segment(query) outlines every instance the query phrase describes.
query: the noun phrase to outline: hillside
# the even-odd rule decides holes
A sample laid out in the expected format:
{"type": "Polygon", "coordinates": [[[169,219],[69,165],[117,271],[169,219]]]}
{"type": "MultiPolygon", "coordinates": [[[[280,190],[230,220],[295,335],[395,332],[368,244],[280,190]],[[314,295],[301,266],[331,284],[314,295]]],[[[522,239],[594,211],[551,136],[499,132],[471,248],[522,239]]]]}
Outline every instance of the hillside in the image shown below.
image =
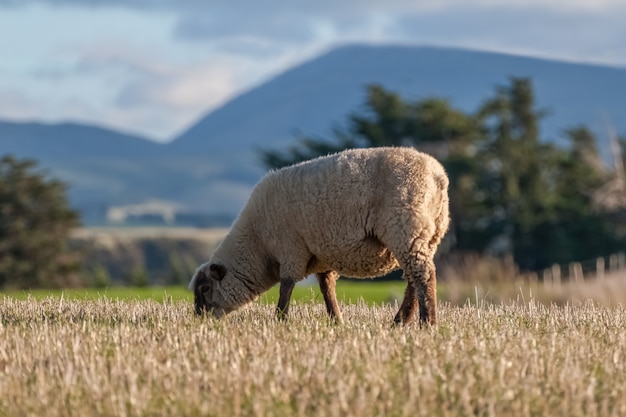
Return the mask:
{"type": "MultiPolygon", "coordinates": [[[[192,223],[199,221],[222,225],[228,224],[244,199],[248,189],[243,192],[244,197],[237,196],[235,203],[229,201],[228,194],[238,193],[238,184],[214,180],[218,165],[207,163],[205,155],[190,153],[176,153],[168,146],[137,136],[128,135],[104,128],[71,123],[49,124],[0,121],[0,154],[12,154],[22,158],[32,158],[38,160],[41,169],[69,184],[69,195],[72,205],[80,210],[85,224],[100,224],[105,222],[110,207],[133,205],[154,200],[181,208],[192,223]],[[201,196],[211,197],[218,194],[225,196],[221,207],[215,212],[206,209],[207,205],[201,196]],[[226,217],[221,211],[225,207],[226,217]]],[[[160,216],[158,212],[145,214],[160,216]]],[[[233,180],[240,179],[236,175],[232,175],[233,180]]]]}
{"type": "Polygon", "coordinates": [[[17,123],[2,121],[0,125],[0,148],[3,153],[10,153],[22,158],[32,158],[38,160],[42,169],[69,184],[69,194],[73,205],[80,209],[87,222],[100,218],[110,203],[131,202],[138,197],[149,198],[150,194],[147,189],[152,181],[148,162],[157,159],[163,152],[163,145],[135,136],[127,135],[108,129],[71,123],[54,124],[32,123],[17,123]]]}
{"type": "MultiPolygon", "coordinates": [[[[258,148],[279,148],[293,142],[299,134],[328,137],[333,127],[344,122],[348,114],[361,109],[367,84],[377,83],[410,99],[438,96],[448,98],[453,105],[471,112],[500,85],[507,84],[509,76],[533,78],[538,104],[549,111],[541,126],[545,140],[559,142],[562,130],[582,123],[589,125],[601,138],[605,138],[605,121],[612,120],[619,134],[626,135],[626,69],[554,61],[502,54],[455,49],[402,46],[359,46],[341,47],[295,67],[244,93],[207,115],[166,145],[105,129],[74,124],[0,123],[0,152],[37,158],[54,175],[70,183],[71,202],[82,211],[87,224],[102,223],[110,206],[134,205],[153,199],[172,204],[196,217],[207,215],[231,220],[245,202],[250,190],[263,173],[257,154],[258,148]]],[[[609,144],[604,142],[599,145],[606,150],[609,144]]],[[[205,219],[205,226],[214,221],[205,219]]]]}
{"type": "Polygon", "coordinates": [[[105,128],[71,123],[63,123],[55,124],[30,122],[16,122],[0,121],[0,149],[7,149],[14,153],[38,159],[45,158],[69,158],[77,155],[86,156],[124,156],[128,157],[139,156],[147,157],[158,151],[163,147],[157,143],[138,136],[129,135],[105,128]]]}

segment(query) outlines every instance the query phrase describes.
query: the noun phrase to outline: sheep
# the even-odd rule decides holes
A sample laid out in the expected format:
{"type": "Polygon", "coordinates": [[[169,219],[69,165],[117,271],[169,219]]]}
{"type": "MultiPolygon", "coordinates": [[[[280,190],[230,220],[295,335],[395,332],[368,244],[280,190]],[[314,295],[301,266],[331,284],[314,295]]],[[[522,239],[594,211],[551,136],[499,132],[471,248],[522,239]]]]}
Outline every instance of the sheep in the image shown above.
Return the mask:
{"type": "Polygon", "coordinates": [[[383,147],[363,149],[351,149],[269,172],[254,188],[246,205],[208,262],[199,266],[192,278],[189,287],[194,293],[195,312],[200,315],[207,312],[218,318],[251,302],[275,284],[280,283],[279,298],[276,313],[279,318],[287,317],[292,291],[296,282],[311,274],[316,274],[329,316],[340,323],[342,318],[336,297],[335,284],[340,275],[358,278],[375,278],[402,267],[407,284],[403,301],[394,319],[395,324],[412,322],[419,305],[419,324],[436,325],[436,273],[433,257],[449,225],[448,177],[442,165],[430,156],[408,147],[383,147]]]}

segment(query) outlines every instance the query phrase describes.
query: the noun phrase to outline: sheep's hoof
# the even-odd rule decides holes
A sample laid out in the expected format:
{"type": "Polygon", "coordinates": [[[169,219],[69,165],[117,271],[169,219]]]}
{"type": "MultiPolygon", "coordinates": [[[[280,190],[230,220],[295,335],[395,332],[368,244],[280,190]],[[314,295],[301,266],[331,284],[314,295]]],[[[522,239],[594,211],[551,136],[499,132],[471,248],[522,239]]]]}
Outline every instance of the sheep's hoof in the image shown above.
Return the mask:
{"type": "Polygon", "coordinates": [[[286,322],[288,318],[287,311],[281,310],[282,309],[277,309],[276,313],[276,317],[278,321],[282,322],[286,322]]]}
{"type": "Polygon", "coordinates": [[[399,326],[408,325],[412,323],[414,321],[412,316],[406,317],[400,313],[398,313],[394,318],[394,320],[392,326],[395,327],[399,326]]]}

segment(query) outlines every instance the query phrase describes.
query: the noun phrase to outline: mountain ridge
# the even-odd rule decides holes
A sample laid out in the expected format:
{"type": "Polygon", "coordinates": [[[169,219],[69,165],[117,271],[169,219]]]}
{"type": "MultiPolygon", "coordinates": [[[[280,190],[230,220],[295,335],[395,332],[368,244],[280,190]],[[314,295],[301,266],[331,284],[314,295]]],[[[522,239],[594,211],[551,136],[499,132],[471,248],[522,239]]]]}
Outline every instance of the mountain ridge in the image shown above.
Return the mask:
{"type": "MultiPolygon", "coordinates": [[[[533,78],[538,106],[548,106],[554,113],[564,113],[564,117],[548,118],[543,126],[549,136],[558,136],[560,130],[570,127],[563,120],[579,117],[581,123],[592,124],[599,114],[590,118],[586,111],[572,105],[571,115],[549,103],[562,91],[556,91],[550,82],[565,70],[575,70],[574,77],[584,80],[591,73],[602,72],[602,77],[594,76],[589,78],[597,84],[592,90],[610,90],[606,85],[614,82],[617,77],[626,92],[626,69],[595,64],[583,64],[509,54],[452,48],[400,46],[347,45],[333,50],[285,71],[262,84],[239,95],[208,114],[169,143],[184,148],[203,149],[202,140],[216,149],[221,147],[220,141],[211,141],[207,131],[223,132],[225,143],[232,137],[246,136],[241,132],[241,117],[249,109],[259,105],[260,97],[266,97],[265,107],[275,101],[289,104],[289,96],[296,94],[301,98],[321,90],[320,85],[329,85],[338,98],[332,103],[325,102],[318,96],[313,102],[326,105],[312,120],[303,119],[269,133],[281,138],[280,142],[285,143],[294,138],[294,134],[300,132],[306,135],[330,135],[333,123],[342,123],[348,113],[358,110],[365,97],[365,85],[378,83],[408,99],[423,98],[435,96],[449,99],[452,105],[466,111],[474,111],[481,101],[493,93],[495,86],[505,84],[511,76],[533,78]],[[348,82],[336,72],[352,69],[355,76],[348,82]],[[304,80],[313,81],[312,88],[300,84],[304,80]],[[417,68],[415,74],[408,73],[407,67],[417,68]],[[471,70],[470,77],[480,81],[468,80],[467,70],[471,70]],[[394,64],[400,60],[408,65],[401,66],[394,64]],[[442,87],[444,77],[447,85],[442,87]]],[[[262,145],[264,140],[244,139],[246,145],[262,145]]],[[[295,107],[283,104],[281,114],[293,112],[295,107]]],[[[257,117],[246,119],[246,123],[259,123],[257,117]]],[[[306,113],[308,108],[305,102],[298,108],[306,113]]]]}
{"type": "Polygon", "coordinates": [[[378,84],[408,100],[436,97],[446,98],[453,107],[472,112],[501,85],[506,85],[511,77],[532,77],[538,107],[549,109],[550,115],[540,122],[543,139],[563,144],[563,130],[581,124],[587,124],[601,139],[600,148],[607,150],[606,123],[611,121],[620,135],[626,131],[626,69],[594,64],[584,64],[516,55],[452,48],[398,45],[345,45],[295,66],[240,94],[220,107],[208,113],[165,145],[137,135],[125,134],[103,127],[69,123],[52,124],[0,121],[0,152],[38,159],[52,174],[69,183],[71,200],[92,224],[105,221],[107,207],[137,204],[151,199],[175,203],[189,212],[199,212],[233,218],[245,202],[253,186],[264,173],[257,149],[278,149],[293,144],[299,135],[332,137],[332,128],[345,126],[348,114],[362,111],[367,85],[378,84]]]}

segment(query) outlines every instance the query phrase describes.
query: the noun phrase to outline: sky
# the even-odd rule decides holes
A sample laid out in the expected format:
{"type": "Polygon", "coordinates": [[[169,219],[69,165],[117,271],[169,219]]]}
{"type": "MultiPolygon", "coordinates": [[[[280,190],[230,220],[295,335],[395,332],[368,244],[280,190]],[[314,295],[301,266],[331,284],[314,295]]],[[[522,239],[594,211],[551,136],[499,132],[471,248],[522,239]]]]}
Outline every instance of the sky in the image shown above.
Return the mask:
{"type": "Polygon", "coordinates": [[[162,142],[171,140],[209,112],[232,98],[298,64],[338,46],[351,43],[422,45],[468,48],[571,61],[626,67],[626,0],[270,0],[262,2],[257,0],[0,0],[0,119],[13,121],[74,122],[103,126],[162,142]]]}

